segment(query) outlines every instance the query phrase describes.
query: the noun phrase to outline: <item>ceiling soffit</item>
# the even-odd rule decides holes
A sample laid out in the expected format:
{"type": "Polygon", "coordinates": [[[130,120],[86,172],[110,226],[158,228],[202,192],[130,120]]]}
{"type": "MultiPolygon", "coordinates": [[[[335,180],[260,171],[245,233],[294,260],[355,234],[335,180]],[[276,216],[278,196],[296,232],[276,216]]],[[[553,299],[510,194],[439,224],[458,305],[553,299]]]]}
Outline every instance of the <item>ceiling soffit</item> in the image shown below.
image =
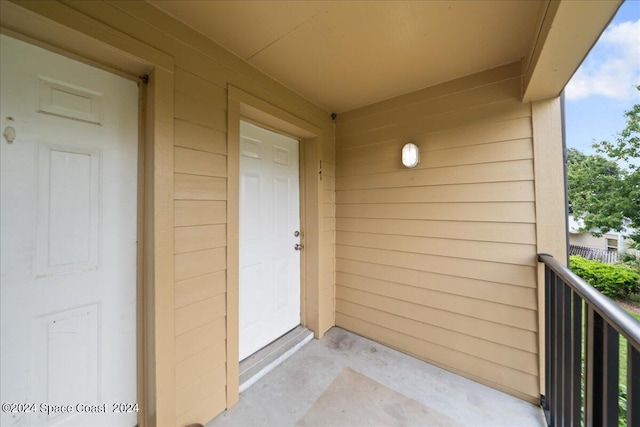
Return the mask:
{"type": "Polygon", "coordinates": [[[163,1],[151,3],[213,40],[265,73],[328,111],[343,112],[436,84],[519,60],[528,54],[539,20],[540,1],[343,1],[339,2],[323,1],[308,2],[288,1],[163,1]]]}

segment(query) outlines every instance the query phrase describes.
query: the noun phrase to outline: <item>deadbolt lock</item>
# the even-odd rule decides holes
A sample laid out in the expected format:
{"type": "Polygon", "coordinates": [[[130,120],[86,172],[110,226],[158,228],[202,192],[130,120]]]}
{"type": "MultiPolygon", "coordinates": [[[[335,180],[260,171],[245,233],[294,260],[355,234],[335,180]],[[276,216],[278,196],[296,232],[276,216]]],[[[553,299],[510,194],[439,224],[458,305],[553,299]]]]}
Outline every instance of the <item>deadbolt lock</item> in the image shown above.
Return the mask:
{"type": "Polygon", "coordinates": [[[300,236],[300,232],[299,231],[295,231],[294,234],[295,237],[299,237],[300,236]]]}

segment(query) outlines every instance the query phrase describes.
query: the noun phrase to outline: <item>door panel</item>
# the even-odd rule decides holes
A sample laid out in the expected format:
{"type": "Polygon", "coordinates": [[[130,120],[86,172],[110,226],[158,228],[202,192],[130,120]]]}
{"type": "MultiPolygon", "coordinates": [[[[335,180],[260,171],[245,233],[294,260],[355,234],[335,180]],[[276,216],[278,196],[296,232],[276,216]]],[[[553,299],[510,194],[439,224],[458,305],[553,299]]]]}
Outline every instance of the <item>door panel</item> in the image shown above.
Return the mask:
{"type": "Polygon", "coordinates": [[[300,230],[299,176],[299,141],[270,131],[249,123],[241,122],[240,195],[240,270],[239,313],[240,359],[242,360],[300,324],[300,252],[293,248],[301,239],[293,233],[300,230]]]}
{"type": "Polygon", "coordinates": [[[74,147],[39,145],[39,156],[36,168],[37,182],[37,206],[36,267],[35,276],[65,273],[98,267],[99,200],[100,160],[99,151],[84,150],[74,147]]]}
{"type": "Polygon", "coordinates": [[[0,392],[2,402],[72,405],[68,413],[2,413],[0,425],[97,425],[134,426],[137,421],[137,413],[119,414],[111,412],[112,403],[136,403],[136,291],[138,87],[137,83],[0,34],[1,73],[0,118],[3,130],[9,125],[16,129],[16,137],[12,144],[0,138],[0,214],[1,365],[2,379],[0,392]],[[99,405],[103,413],[82,413],[78,404],[99,405]]]}
{"type": "MultiPolygon", "coordinates": [[[[99,359],[99,304],[91,304],[86,306],[62,311],[58,313],[41,316],[32,320],[32,348],[46,347],[47,352],[39,352],[33,355],[30,392],[36,402],[98,402],[100,397],[98,367],[99,359]]],[[[42,414],[35,419],[37,425],[66,421],[64,414],[42,414]]]]}

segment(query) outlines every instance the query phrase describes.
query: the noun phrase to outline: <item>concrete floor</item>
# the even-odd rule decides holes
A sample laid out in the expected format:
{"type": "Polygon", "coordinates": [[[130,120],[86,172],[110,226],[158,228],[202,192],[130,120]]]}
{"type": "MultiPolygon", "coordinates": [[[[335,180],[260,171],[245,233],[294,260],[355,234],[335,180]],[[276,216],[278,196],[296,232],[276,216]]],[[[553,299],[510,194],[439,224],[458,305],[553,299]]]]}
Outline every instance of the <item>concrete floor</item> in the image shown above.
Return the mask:
{"type": "Polygon", "coordinates": [[[451,373],[372,341],[338,328],[333,328],[320,340],[313,340],[279,366],[241,394],[239,403],[207,424],[207,427],[238,426],[386,426],[497,426],[513,427],[518,426],[545,427],[542,412],[538,407],[451,373]]]}

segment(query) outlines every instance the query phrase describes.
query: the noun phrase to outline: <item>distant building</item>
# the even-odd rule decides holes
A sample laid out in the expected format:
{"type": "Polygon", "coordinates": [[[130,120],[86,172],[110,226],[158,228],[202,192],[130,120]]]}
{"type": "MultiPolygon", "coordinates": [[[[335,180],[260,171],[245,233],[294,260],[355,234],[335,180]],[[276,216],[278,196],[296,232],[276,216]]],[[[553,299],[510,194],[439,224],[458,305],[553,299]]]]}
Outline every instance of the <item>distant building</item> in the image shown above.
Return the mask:
{"type": "MultiPolygon", "coordinates": [[[[570,214],[568,219],[569,233],[569,241],[570,245],[592,248],[600,250],[623,252],[629,249],[630,244],[632,243],[631,239],[624,237],[633,234],[634,230],[628,227],[630,221],[626,220],[622,232],[614,231],[610,231],[599,237],[593,236],[590,231],[584,231],[584,224],[582,220],[576,219],[570,214]]],[[[591,231],[597,231],[596,228],[591,231]]]]}

